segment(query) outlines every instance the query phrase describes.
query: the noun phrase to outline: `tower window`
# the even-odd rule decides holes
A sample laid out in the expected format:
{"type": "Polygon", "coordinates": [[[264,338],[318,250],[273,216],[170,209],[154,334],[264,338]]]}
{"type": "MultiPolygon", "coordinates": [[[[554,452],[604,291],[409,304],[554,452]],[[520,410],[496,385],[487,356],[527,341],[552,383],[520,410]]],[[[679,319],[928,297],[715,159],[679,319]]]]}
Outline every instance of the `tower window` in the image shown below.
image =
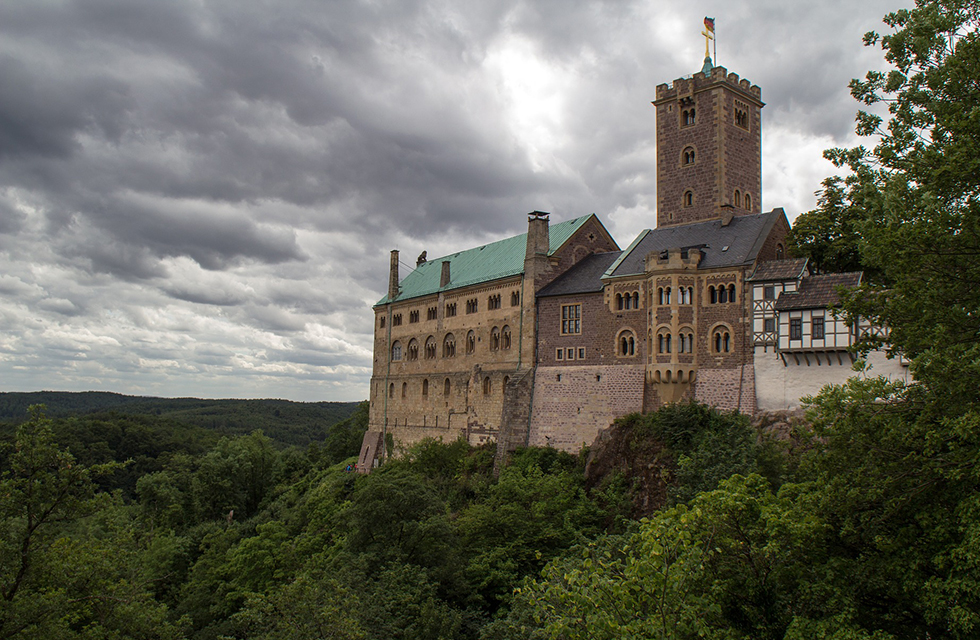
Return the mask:
{"type": "Polygon", "coordinates": [[[684,192],[683,197],[683,207],[693,207],[693,191],[689,190],[684,192]]]}
{"type": "Polygon", "coordinates": [[[750,194],[746,192],[744,195],[744,209],[751,211],[752,209],[752,199],[750,194]]]}
{"type": "Polygon", "coordinates": [[[748,105],[740,101],[735,101],[734,116],[734,124],[744,129],[749,129],[748,105]]]}
{"type": "Polygon", "coordinates": [[[734,206],[740,208],[741,206],[741,194],[740,190],[736,189],[734,193],[734,206]]]}
{"type": "Polygon", "coordinates": [[[695,162],[695,151],[693,147],[686,147],[683,151],[682,157],[682,161],[683,165],[693,165],[695,162]]]}
{"type": "Polygon", "coordinates": [[[682,118],[682,125],[687,126],[694,125],[696,116],[694,107],[689,109],[683,110],[681,114],[682,118]]]}

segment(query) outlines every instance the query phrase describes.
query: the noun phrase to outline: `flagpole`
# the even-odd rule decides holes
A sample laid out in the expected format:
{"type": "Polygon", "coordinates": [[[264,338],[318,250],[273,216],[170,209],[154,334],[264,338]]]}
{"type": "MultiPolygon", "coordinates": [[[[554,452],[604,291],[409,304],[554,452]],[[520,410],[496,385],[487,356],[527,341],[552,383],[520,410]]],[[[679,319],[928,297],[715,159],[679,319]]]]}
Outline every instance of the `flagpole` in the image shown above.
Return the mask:
{"type": "Polygon", "coordinates": [[[714,66],[718,66],[719,64],[717,56],[717,31],[715,27],[714,31],[713,46],[714,62],[714,66]]]}

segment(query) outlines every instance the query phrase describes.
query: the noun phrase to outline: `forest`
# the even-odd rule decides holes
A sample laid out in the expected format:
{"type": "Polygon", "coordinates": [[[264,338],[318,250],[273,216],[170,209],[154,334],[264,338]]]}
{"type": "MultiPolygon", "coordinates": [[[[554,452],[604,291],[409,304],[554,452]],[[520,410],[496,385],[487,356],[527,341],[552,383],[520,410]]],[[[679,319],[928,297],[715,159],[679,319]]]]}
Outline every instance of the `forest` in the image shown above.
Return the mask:
{"type": "Polygon", "coordinates": [[[851,93],[869,110],[858,113],[857,129],[873,146],[827,151],[844,176],[825,180],[817,208],[800,216],[793,230],[793,250],[824,270],[862,269],[868,276],[860,289],[846,293],[839,314],[865,317],[890,330],[885,348],[910,360],[914,384],[891,383],[858,366],[848,384],[828,387],[807,402],[806,419],[785,432],[698,404],[675,404],[646,415],[628,415],[613,426],[615,446],[567,454],[548,449],[519,449],[495,475],[493,445],[473,449],[464,442],[424,442],[400,452],[370,476],[348,472],[367,424],[366,404],[299,441],[261,431],[225,432],[176,414],[95,412],[46,414],[40,405],[0,430],[0,638],[137,638],[564,639],[868,639],[976,638],[980,630],[980,175],[980,0],[922,0],[885,18],[890,33],[865,35],[865,45],[881,48],[891,69],[851,82],[851,93]]]}

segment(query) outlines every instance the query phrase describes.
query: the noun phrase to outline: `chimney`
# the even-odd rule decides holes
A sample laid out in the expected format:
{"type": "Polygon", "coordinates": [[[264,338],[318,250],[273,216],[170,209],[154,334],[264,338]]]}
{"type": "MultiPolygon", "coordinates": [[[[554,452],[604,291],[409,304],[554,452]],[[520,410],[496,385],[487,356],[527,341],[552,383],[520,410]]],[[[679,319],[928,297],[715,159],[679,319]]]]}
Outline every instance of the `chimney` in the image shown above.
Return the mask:
{"type": "Polygon", "coordinates": [[[391,250],[389,279],[388,300],[390,303],[398,296],[399,290],[399,254],[398,250],[391,250]]]}
{"type": "Polygon", "coordinates": [[[546,256],[550,250],[549,227],[549,212],[534,211],[528,214],[528,228],[526,252],[526,259],[530,259],[538,255],[546,256]]]}
{"type": "Polygon", "coordinates": [[[721,206],[721,226],[726,227],[730,224],[734,216],[734,207],[729,204],[725,204],[721,206]]]}
{"type": "Polygon", "coordinates": [[[450,261],[447,260],[442,262],[441,267],[440,288],[444,287],[449,284],[450,280],[450,261]]]}

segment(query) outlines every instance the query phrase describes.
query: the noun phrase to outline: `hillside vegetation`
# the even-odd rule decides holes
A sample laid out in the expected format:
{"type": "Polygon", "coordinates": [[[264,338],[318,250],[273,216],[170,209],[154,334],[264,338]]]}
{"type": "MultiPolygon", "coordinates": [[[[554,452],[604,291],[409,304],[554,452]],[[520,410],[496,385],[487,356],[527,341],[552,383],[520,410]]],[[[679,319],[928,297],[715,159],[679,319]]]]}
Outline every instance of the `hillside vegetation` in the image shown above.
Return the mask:
{"type": "Polygon", "coordinates": [[[28,420],[28,408],[33,405],[45,405],[48,417],[86,416],[95,417],[108,415],[153,416],[207,429],[226,435],[246,434],[259,429],[279,443],[303,446],[323,440],[330,426],[351,416],[358,407],[358,402],[317,402],[303,403],[277,399],[240,400],[234,399],[162,398],[125,395],[107,392],[82,392],[78,393],[42,391],[20,393],[12,392],[0,393],[0,422],[18,423],[28,420]]]}

